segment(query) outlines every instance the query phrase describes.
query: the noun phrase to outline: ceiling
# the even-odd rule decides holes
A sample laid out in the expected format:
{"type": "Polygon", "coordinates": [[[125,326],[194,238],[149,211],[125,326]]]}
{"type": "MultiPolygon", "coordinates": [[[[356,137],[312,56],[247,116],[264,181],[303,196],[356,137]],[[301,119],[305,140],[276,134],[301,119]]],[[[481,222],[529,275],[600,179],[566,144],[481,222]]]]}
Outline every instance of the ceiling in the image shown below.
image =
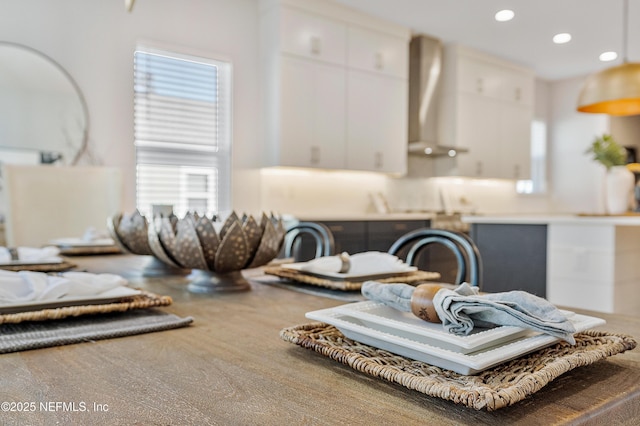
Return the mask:
{"type": "MultiPolygon", "coordinates": [[[[539,78],[554,80],[585,75],[623,62],[624,0],[336,0],[343,4],[409,27],[414,32],[427,34],[439,38],[445,43],[456,43],[477,49],[532,68],[539,78]],[[515,13],[515,19],[501,23],[494,20],[494,14],[501,9],[512,9],[515,13]],[[568,44],[557,45],[552,42],[552,36],[566,31],[572,35],[572,39],[568,44]],[[604,51],[616,51],[619,59],[609,62],[602,62],[597,58],[604,51]]],[[[629,0],[627,57],[629,61],[640,61],[640,0],[629,0]]]]}

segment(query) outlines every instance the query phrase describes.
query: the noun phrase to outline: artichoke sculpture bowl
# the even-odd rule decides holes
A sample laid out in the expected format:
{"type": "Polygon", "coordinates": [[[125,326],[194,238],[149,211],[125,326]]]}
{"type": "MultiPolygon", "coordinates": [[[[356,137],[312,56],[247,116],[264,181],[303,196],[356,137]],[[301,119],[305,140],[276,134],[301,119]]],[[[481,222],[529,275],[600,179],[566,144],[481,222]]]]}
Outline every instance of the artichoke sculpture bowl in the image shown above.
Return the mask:
{"type": "Polygon", "coordinates": [[[139,212],[130,215],[118,214],[108,219],[107,225],[112,236],[122,249],[133,254],[151,255],[162,263],[161,267],[156,263],[148,266],[145,275],[170,274],[186,274],[190,271],[188,289],[193,292],[202,293],[250,290],[250,285],[242,276],[240,270],[259,267],[273,260],[279,254],[286,232],[281,219],[263,213],[259,221],[250,216],[239,217],[235,212],[231,213],[223,223],[215,222],[205,216],[188,214],[182,219],[159,216],[148,222],[139,212]]]}

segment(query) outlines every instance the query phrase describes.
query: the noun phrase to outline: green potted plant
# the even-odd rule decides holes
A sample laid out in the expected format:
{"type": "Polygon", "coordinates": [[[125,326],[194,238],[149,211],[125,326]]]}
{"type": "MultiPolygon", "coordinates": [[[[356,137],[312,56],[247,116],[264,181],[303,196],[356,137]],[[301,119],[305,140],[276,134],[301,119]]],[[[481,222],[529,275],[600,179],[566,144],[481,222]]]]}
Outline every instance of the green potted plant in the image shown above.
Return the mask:
{"type": "Polygon", "coordinates": [[[613,215],[626,213],[632,205],[635,178],[632,172],[626,168],[627,157],[626,150],[609,134],[603,134],[602,136],[596,137],[585,153],[592,154],[594,160],[600,162],[606,169],[605,186],[604,184],[606,213],[613,215]]]}
{"type": "Polygon", "coordinates": [[[610,134],[603,134],[602,136],[596,137],[586,152],[588,154],[592,154],[594,160],[599,162],[605,166],[608,172],[613,166],[625,166],[627,156],[624,147],[614,140],[610,134]]]}

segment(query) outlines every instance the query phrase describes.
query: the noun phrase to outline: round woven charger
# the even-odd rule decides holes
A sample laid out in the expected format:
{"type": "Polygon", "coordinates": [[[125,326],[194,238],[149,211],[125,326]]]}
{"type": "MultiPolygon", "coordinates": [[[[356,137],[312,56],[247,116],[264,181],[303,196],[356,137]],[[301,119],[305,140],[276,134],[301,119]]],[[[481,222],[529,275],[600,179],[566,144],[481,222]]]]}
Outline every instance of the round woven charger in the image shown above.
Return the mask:
{"type": "Polygon", "coordinates": [[[24,271],[45,272],[61,272],[69,270],[74,268],[78,265],[66,261],[59,263],[28,264],[12,265],[0,265],[0,269],[12,271],[24,271]]]}

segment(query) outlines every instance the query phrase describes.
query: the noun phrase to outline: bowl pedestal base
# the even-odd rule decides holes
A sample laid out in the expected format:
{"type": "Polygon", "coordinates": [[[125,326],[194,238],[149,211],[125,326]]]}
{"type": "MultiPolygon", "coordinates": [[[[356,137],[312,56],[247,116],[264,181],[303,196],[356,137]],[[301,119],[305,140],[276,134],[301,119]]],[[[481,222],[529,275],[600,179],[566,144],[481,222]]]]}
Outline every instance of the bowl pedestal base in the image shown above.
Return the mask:
{"type": "Polygon", "coordinates": [[[190,281],[187,287],[190,292],[197,293],[211,293],[228,292],[247,291],[251,289],[250,285],[242,275],[240,271],[234,271],[227,273],[218,273],[210,271],[194,269],[187,277],[190,281]]]}

